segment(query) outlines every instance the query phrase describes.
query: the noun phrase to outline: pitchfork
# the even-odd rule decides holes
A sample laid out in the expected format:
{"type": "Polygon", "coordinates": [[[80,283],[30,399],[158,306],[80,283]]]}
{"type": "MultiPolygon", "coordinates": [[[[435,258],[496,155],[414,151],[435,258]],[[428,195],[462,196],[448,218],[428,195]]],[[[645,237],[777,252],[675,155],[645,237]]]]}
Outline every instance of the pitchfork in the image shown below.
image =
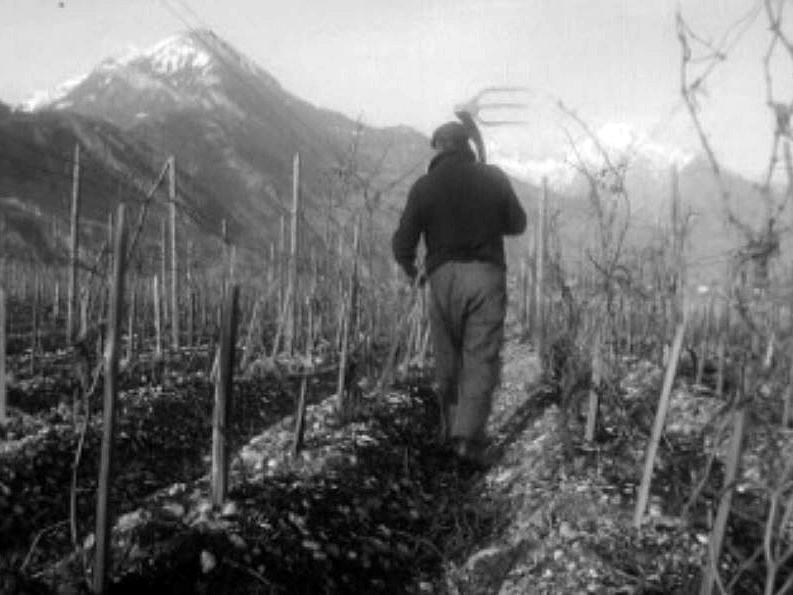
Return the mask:
{"type": "Polygon", "coordinates": [[[468,130],[470,136],[476,147],[481,162],[486,162],[486,151],[479,127],[490,127],[529,124],[528,120],[520,118],[515,119],[499,116],[506,110],[523,110],[529,107],[528,101],[519,101],[520,96],[531,94],[530,88],[516,86],[486,87],[480,91],[469,100],[456,106],[453,112],[468,130]],[[489,112],[492,117],[486,117],[489,112]]]}

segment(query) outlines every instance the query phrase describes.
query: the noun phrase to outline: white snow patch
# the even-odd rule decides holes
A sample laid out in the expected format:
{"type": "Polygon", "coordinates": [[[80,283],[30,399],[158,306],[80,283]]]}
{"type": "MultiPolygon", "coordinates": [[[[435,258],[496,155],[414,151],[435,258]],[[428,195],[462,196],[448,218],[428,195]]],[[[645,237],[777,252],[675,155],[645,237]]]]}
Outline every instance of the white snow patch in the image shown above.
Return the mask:
{"type": "Polygon", "coordinates": [[[203,70],[212,63],[211,56],[204,50],[198,47],[195,41],[188,37],[181,35],[177,35],[165,39],[143,53],[143,56],[150,60],[155,71],[164,74],[168,74],[185,69],[203,70]]]}
{"type": "Polygon", "coordinates": [[[654,169],[665,170],[674,164],[682,166],[693,160],[693,155],[678,147],[656,141],[648,134],[638,130],[623,122],[607,122],[594,131],[595,138],[586,135],[574,146],[578,154],[571,148],[566,158],[572,163],[577,163],[579,159],[587,166],[602,166],[604,159],[604,150],[612,164],[625,163],[629,166],[634,160],[645,159],[654,169]]]}
{"type": "Polygon", "coordinates": [[[575,169],[565,162],[550,158],[539,160],[523,158],[521,156],[495,153],[491,155],[490,161],[504,170],[509,176],[521,181],[538,185],[546,178],[549,187],[555,190],[562,190],[572,182],[576,173],[575,169]]]}
{"type": "Polygon", "coordinates": [[[599,170],[603,168],[605,160],[604,151],[612,165],[625,164],[629,171],[632,164],[639,162],[664,175],[671,165],[683,167],[694,158],[694,154],[676,146],[656,141],[649,135],[623,122],[608,122],[593,130],[594,138],[584,134],[571,147],[568,142],[563,146],[546,147],[547,156],[542,156],[523,150],[513,142],[503,144],[493,140],[487,141],[487,150],[491,161],[501,167],[510,175],[518,179],[537,185],[545,178],[551,188],[559,190],[569,186],[576,177],[580,166],[599,170]]]}
{"type": "Polygon", "coordinates": [[[87,78],[88,74],[78,76],[74,77],[58,85],[54,89],[43,91],[37,91],[27,100],[17,107],[20,111],[31,112],[47,107],[57,102],[67,95],[87,78]]]}

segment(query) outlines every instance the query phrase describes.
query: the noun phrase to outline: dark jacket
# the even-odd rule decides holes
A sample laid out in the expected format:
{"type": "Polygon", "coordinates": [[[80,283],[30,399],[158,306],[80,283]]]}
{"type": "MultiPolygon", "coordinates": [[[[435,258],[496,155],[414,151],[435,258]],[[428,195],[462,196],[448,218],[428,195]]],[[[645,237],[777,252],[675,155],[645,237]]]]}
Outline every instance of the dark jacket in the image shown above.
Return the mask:
{"type": "Polygon", "coordinates": [[[506,175],[497,167],[477,162],[473,152],[466,149],[440,153],[431,161],[428,173],[417,180],[409,192],[407,203],[392,241],[393,252],[396,260],[412,279],[417,273],[415,262],[417,244],[423,233],[427,251],[425,266],[427,275],[446,261],[479,261],[490,262],[505,268],[503,236],[521,234],[526,228],[526,216],[506,175]]]}

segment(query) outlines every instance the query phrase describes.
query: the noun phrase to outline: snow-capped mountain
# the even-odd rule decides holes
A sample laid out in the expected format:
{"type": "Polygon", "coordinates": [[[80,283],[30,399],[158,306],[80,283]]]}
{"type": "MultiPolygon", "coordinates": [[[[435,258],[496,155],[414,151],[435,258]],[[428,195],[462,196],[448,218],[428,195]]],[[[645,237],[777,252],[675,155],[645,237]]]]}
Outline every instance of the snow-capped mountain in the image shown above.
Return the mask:
{"type": "Polygon", "coordinates": [[[17,107],[20,111],[31,112],[41,109],[45,109],[55,105],[64,97],[87,78],[87,75],[80,75],[61,83],[53,89],[37,91],[29,98],[17,107]]]}
{"type": "MultiPolygon", "coordinates": [[[[591,241],[596,229],[597,214],[590,196],[590,183],[585,172],[598,180],[601,201],[612,195],[609,189],[619,189],[619,201],[629,209],[628,243],[636,247],[646,246],[650,242],[668,240],[672,210],[673,180],[676,175],[681,205],[680,212],[687,221],[689,235],[687,239],[692,277],[707,280],[720,267],[726,266],[737,247],[747,241],[728,220],[725,202],[708,161],[702,153],[687,149],[620,122],[607,122],[574,139],[568,136],[559,145],[521,150],[520,142],[491,135],[488,144],[490,159],[515,178],[538,187],[546,179],[550,192],[551,211],[556,213],[564,250],[575,253],[580,245],[591,241]]],[[[723,167],[720,175],[733,198],[732,210],[742,222],[755,229],[762,228],[764,211],[757,206],[764,203],[757,188],[737,174],[723,167]]],[[[571,122],[570,129],[579,128],[571,122]]]]}
{"type": "MultiPolygon", "coordinates": [[[[100,130],[114,129],[118,134],[103,134],[116,161],[114,167],[150,183],[150,173],[140,174],[118,162],[129,147],[148,158],[148,169],[157,169],[168,155],[175,154],[179,178],[179,192],[197,223],[216,233],[222,219],[227,219],[231,235],[260,242],[263,235],[277,234],[280,217],[285,213],[291,191],[292,159],[296,152],[301,153],[303,192],[308,218],[324,230],[328,174],[342,164],[354,137],[358,139],[355,165],[361,178],[369,180],[373,189],[389,186],[381,198],[384,204],[393,207],[404,199],[410,172],[425,165],[429,151],[427,138],[405,126],[379,129],[362,125],[339,113],[321,109],[286,91],[272,76],[210,31],[192,31],[168,38],[148,49],[127,51],[124,55],[104,60],[88,73],[37,97],[15,112],[16,122],[59,122],[66,129],[74,122],[98,122],[100,130]]],[[[344,219],[356,207],[351,204],[336,212],[344,219]]],[[[88,139],[93,127],[82,126],[83,140],[88,139]]],[[[59,148],[68,155],[73,139],[59,148]]],[[[94,139],[98,156],[102,153],[101,140],[94,139]]],[[[383,228],[391,228],[391,219],[382,221],[383,228]]],[[[48,200],[42,187],[41,200],[48,200]]]]}
{"type": "MultiPolygon", "coordinates": [[[[179,176],[179,194],[202,230],[216,232],[223,217],[228,220],[232,236],[257,244],[274,239],[291,191],[292,155],[302,153],[302,177],[307,216],[314,229],[326,228],[329,175],[344,166],[353,139],[357,137],[356,172],[375,189],[387,187],[377,223],[381,239],[391,232],[410,183],[426,165],[430,153],[426,137],[406,127],[379,129],[362,126],[341,114],[318,108],[288,92],[269,74],[209,31],[193,31],[103,62],[86,75],[73,80],[27,106],[30,111],[13,113],[0,122],[0,127],[16,127],[15,135],[28,135],[40,151],[21,158],[23,164],[0,170],[0,196],[33,196],[42,204],[68,192],[62,175],[47,179],[39,174],[41,167],[62,173],[64,155],[69,156],[76,137],[93,151],[94,167],[106,160],[102,185],[88,202],[98,211],[106,204],[115,171],[144,185],[151,182],[166,155],[175,154],[179,176]],[[40,152],[57,148],[62,157],[42,163],[40,152]]],[[[568,135],[581,127],[552,113],[552,101],[544,112],[535,112],[534,129],[483,129],[490,159],[523,183],[520,187],[530,214],[542,179],[547,178],[570,245],[579,244],[593,224],[587,182],[579,168],[602,173],[605,150],[612,165],[623,168],[635,229],[656,229],[669,218],[670,167],[677,164],[684,209],[698,216],[691,253],[708,255],[728,248],[723,231],[723,205],[708,168],[701,158],[667,141],[616,121],[592,126],[598,142],[584,134],[568,135]],[[542,131],[552,121],[557,128],[542,131]]],[[[746,181],[725,171],[737,201],[747,205],[746,213],[757,213],[758,196],[746,181]]],[[[342,219],[361,207],[360,197],[348,197],[337,213],[342,219]]],[[[20,151],[13,141],[0,134],[0,148],[5,152],[20,151]]]]}
{"type": "Polygon", "coordinates": [[[515,178],[537,185],[546,179],[550,188],[562,193],[573,192],[583,182],[582,169],[595,173],[612,168],[619,168],[634,177],[640,169],[645,175],[666,177],[670,168],[674,165],[682,169],[695,158],[695,153],[654,139],[650,135],[621,122],[607,122],[593,131],[593,135],[582,135],[573,140],[567,139],[561,145],[550,151],[548,156],[537,156],[513,147],[506,149],[496,139],[487,144],[493,161],[515,178]]]}
{"type": "Polygon", "coordinates": [[[245,115],[245,105],[240,105],[238,98],[244,96],[240,90],[253,84],[258,88],[280,89],[279,85],[268,73],[251,62],[210,31],[196,31],[170,37],[145,50],[127,49],[123,55],[102,61],[88,74],[76,77],[50,91],[37,93],[20,107],[24,111],[49,110],[71,110],[102,117],[124,127],[130,127],[153,111],[194,108],[208,110],[220,107],[242,119],[245,115]]]}

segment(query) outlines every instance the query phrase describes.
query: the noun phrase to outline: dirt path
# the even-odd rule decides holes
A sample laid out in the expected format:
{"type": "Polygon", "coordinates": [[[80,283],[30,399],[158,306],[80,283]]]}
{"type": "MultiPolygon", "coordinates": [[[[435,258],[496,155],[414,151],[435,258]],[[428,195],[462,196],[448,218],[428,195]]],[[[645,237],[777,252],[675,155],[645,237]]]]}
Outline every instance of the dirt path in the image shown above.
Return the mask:
{"type": "Polygon", "coordinates": [[[469,498],[503,505],[503,519],[488,539],[477,545],[465,561],[447,565],[443,589],[450,594],[500,594],[505,595],[587,593],[690,593],[697,566],[682,558],[677,565],[664,562],[662,555],[677,547],[682,551],[690,551],[692,536],[676,529],[651,524],[640,532],[630,528],[633,498],[604,478],[604,467],[609,463],[592,452],[580,451],[570,460],[563,457],[559,409],[548,387],[540,384],[540,366],[536,354],[530,346],[513,338],[505,344],[502,385],[497,394],[489,430],[495,442],[497,461],[472,487],[469,498]]]}

